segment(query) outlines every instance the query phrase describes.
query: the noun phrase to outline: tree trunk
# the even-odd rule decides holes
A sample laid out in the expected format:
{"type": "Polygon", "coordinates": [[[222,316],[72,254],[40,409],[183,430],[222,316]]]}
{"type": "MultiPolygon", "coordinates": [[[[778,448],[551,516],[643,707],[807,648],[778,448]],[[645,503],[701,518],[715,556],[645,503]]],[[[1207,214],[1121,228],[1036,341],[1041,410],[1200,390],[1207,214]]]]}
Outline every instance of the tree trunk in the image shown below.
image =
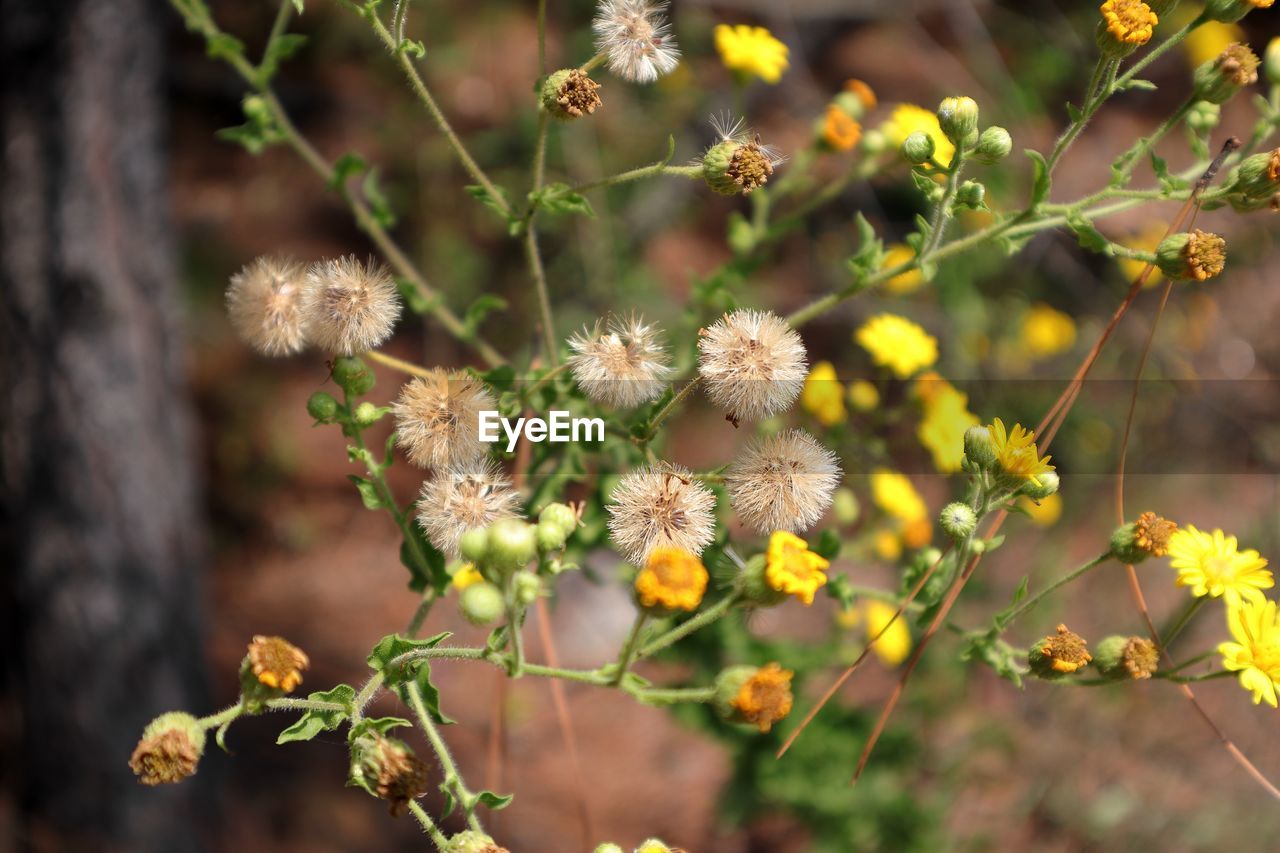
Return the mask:
{"type": "Polygon", "coordinates": [[[161,40],[165,9],[147,0],[1,0],[3,33],[3,288],[0,293],[0,629],[4,634],[3,780],[15,799],[21,846],[32,849],[172,851],[198,848],[204,795],[199,778],[161,791],[136,784],[127,762],[145,722],[167,709],[205,709],[199,620],[202,552],[192,414],[185,388],[178,285],[162,155],[161,40]]]}

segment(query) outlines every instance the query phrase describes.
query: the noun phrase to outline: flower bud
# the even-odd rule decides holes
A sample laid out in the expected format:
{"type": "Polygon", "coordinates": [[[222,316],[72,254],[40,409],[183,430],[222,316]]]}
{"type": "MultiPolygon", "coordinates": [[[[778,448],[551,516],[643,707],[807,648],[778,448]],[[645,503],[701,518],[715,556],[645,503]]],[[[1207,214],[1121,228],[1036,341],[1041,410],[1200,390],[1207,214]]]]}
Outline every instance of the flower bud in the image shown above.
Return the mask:
{"type": "Polygon", "coordinates": [[[1229,24],[1238,21],[1253,9],[1268,8],[1272,5],[1272,0],[1207,0],[1204,13],[1209,19],[1229,24]]]}
{"type": "Polygon", "coordinates": [[[129,765],[142,784],[151,786],[177,783],[195,773],[206,741],[205,731],[194,716],[183,712],[171,712],[160,715],[147,725],[130,759],[129,765]]]}
{"type": "Polygon", "coordinates": [[[1035,480],[1029,480],[1021,489],[1021,493],[1025,495],[1032,500],[1037,502],[1045,499],[1058,492],[1060,485],[1060,478],[1056,471],[1050,470],[1039,474],[1035,480]]]}
{"type": "Polygon", "coordinates": [[[311,395],[307,402],[307,411],[312,418],[319,423],[331,423],[337,414],[339,409],[338,401],[331,395],[322,391],[311,395]]]}
{"type": "Polygon", "coordinates": [[[966,430],[964,437],[964,451],[966,459],[979,470],[987,469],[994,464],[996,460],[995,448],[988,428],[984,426],[973,426],[966,430]]]}
{"type": "Polygon", "coordinates": [[[934,155],[936,148],[934,141],[930,135],[921,131],[915,131],[907,136],[902,145],[901,152],[904,158],[915,166],[928,162],[934,155]]]}
{"type": "Polygon", "coordinates": [[[577,513],[569,506],[562,503],[551,503],[542,509],[539,515],[539,524],[550,524],[560,528],[563,532],[566,538],[578,527],[577,513]]]}
{"type": "Polygon", "coordinates": [[[359,396],[367,393],[372,390],[375,384],[375,378],[373,373],[361,359],[351,356],[341,356],[334,359],[331,371],[331,375],[335,382],[345,391],[353,396],[359,396]]]}
{"type": "Polygon", "coordinates": [[[937,113],[938,122],[945,136],[958,147],[969,145],[976,141],[979,116],[979,107],[972,98],[962,96],[945,98],[940,104],[937,113]]]}
{"type": "Polygon", "coordinates": [[[427,793],[428,768],[404,742],[375,733],[370,733],[357,738],[352,745],[351,777],[354,781],[373,795],[388,801],[390,813],[395,817],[407,812],[409,802],[427,793]]]}
{"type": "Polygon", "coordinates": [[[1218,104],[1226,102],[1240,89],[1256,82],[1260,60],[1246,44],[1232,43],[1216,58],[1198,66],[1193,77],[1193,92],[1196,99],[1218,104]]]}
{"type": "Polygon", "coordinates": [[[1096,645],[1093,660],[1093,664],[1105,678],[1116,680],[1134,680],[1149,679],[1159,666],[1159,653],[1152,641],[1145,638],[1113,635],[1105,638],[1096,645]]]}
{"type": "Polygon", "coordinates": [[[1245,159],[1238,168],[1228,187],[1229,198],[1238,210],[1254,210],[1268,204],[1280,189],[1280,147],[1272,151],[1255,154],[1245,159]]]}
{"type": "Polygon", "coordinates": [[[1121,526],[1114,531],[1110,540],[1110,555],[1119,561],[1129,565],[1136,565],[1151,557],[1162,557],[1168,553],[1169,539],[1178,528],[1176,523],[1148,511],[1142,513],[1136,521],[1121,526]]]}
{"type": "Polygon", "coordinates": [[[491,624],[501,617],[505,608],[502,592],[496,585],[487,581],[481,581],[470,585],[463,589],[459,599],[459,607],[465,618],[474,625],[481,626],[491,624]]]}
{"type": "Polygon", "coordinates": [[[1206,101],[1197,101],[1188,113],[1186,121],[1189,128],[1194,132],[1201,135],[1206,135],[1216,128],[1220,119],[1220,106],[1206,101]]]}
{"type": "Polygon", "coordinates": [[[508,518],[496,521],[488,528],[488,541],[487,558],[500,570],[521,568],[535,556],[536,548],[535,530],[533,526],[519,519],[508,518]]]}
{"type": "Polygon", "coordinates": [[[715,682],[713,705],[719,715],[728,722],[753,724],[763,733],[768,732],[774,723],[784,718],[790,712],[793,702],[790,686],[793,673],[780,667],[776,662],[759,668],[748,665],[731,667],[721,672],[715,682]]]}
{"type": "Polygon", "coordinates": [[[833,504],[832,508],[833,514],[839,524],[848,526],[856,523],[860,513],[860,508],[858,500],[854,492],[846,487],[841,487],[835,491],[833,498],[833,504]]]}
{"type": "Polygon", "coordinates": [[[1160,270],[1171,279],[1204,281],[1219,275],[1225,267],[1225,241],[1221,236],[1196,229],[1191,232],[1184,232],[1172,235],[1161,242],[1156,251],[1156,263],[1160,270]]]}
{"type": "Polygon", "coordinates": [[[1095,42],[1102,54],[1112,59],[1123,58],[1150,40],[1159,21],[1159,14],[1150,4],[1134,0],[1105,0],[1100,9],[1102,17],[1096,32],[1095,42]]]}
{"type": "Polygon", "coordinates": [[[384,412],[372,403],[366,401],[359,404],[353,412],[354,419],[357,424],[362,427],[367,427],[372,425],[378,421],[384,412]]]}
{"type": "Polygon", "coordinates": [[[954,540],[959,541],[964,539],[971,535],[976,528],[977,518],[973,509],[965,503],[959,502],[953,502],[944,507],[939,516],[939,524],[947,535],[954,540]]]}
{"type": "Polygon", "coordinates": [[[1263,64],[1265,78],[1270,86],[1280,86],[1280,35],[1271,39],[1264,53],[1263,64]]]}
{"type": "Polygon", "coordinates": [[[987,165],[993,165],[1008,156],[1012,149],[1012,137],[1004,127],[994,126],[985,129],[980,135],[974,151],[974,155],[978,161],[987,165]]]}
{"type": "Polygon", "coordinates": [[[535,536],[538,553],[545,555],[558,551],[564,547],[566,540],[565,530],[557,524],[553,523],[539,522],[535,527],[535,536]]]}
{"type": "Polygon", "coordinates": [[[1039,678],[1052,680],[1077,671],[1089,663],[1092,659],[1084,639],[1070,630],[1065,625],[1059,624],[1055,634],[1044,638],[1031,648],[1028,658],[1028,662],[1031,672],[1039,678]]]}
{"type": "Polygon", "coordinates": [[[476,830],[467,830],[456,834],[450,838],[441,853],[510,853],[507,849],[500,846],[489,836],[476,830]]]}
{"type": "Polygon", "coordinates": [[[956,205],[979,210],[985,206],[985,187],[979,181],[967,180],[962,183],[956,194],[956,205]]]}
{"type": "Polygon", "coordinates": [[[766,577],[767,558],[765,554],[758,554],[751,557],[747,562],[743,571],[743,598],[749,605],[757,607],[771,607],[782,603],[787,598],[787,593],[774,588],[768,581],[766,577]]]}
{"type": "Polygon", "coordinates": [[[888,147],[888,141],[884,133],[877,129],[869,129],[864,131],[861,142],[862,150],[867,154],[873,156],[883,153],[888,147]]]}
{"type": "Polygon", "coordinates": [[[485,528],[471,528],[462,533],[459,539],[459,551],[462,558],[477,565],[485,562],[488,556],[489,540],[489,531],[485,528]]]}
{"type": "Polygon", "coordinates": [[[592,113],[603,103],[598,93],[600,85],[590,78],[588,74],[580,69],[560,69],[549,75],[544,81],[540,91],[540,102],[543,109],[552,116],[562,121],[570,121],[592,113]]]}
{"type": "Polygon", "coordinates": [[[705,183],[715,192],[722,195],[748,194],[757,188],[767,183],[779,161],[773,150],[755,142],[732,138],[723,140],[708,150],[702,160],[702,175],[705,183]]]}
{"type": "Polygon", "coordinates": [[[542,592],[542,583],[540,578],[534,573],[527,571],[518,571],[513,578],[513,594],[516,602],[523,607],[527,607],[535,602],[542,592]]]}

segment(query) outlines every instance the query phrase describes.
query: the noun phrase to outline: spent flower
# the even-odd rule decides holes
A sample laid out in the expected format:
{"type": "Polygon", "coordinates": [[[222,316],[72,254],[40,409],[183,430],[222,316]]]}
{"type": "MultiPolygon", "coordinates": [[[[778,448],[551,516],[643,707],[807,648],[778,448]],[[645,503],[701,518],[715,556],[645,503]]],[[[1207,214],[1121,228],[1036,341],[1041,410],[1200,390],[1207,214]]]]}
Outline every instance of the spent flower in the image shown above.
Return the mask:
{"type": "Polygon", "coordinates": [[[624,474],[611,496],[607,509],[610,515],[608,525],[613,541],[624,558],[633,564],[642,565],[654,549],[661,546],[673,547],[699,555],[715,536],[714,510],[716,497],[696,480],[692,472],[682,466],[662,462],[624,474]]]}
{"type": "Polygon", "coordinates": [[[306,284],[306,272],[301,264],[293,260],[265,256],[258,258],[231,277],[226,296],[228,312],[232,325],[243,340],[265,355],[280,356],[298,352],[307,345],[306,316],[301,307],[306,284]]]}
{"type": "Polygon", "coordinates": [[[679,52],[664,14],[667,3],[644,0],[600,0],[593,23],[597,51],[605,56],[608,69],[613,73],[629,81],[639,83],[652,83],[660,76],[671,72],[678,64],[679,52]]]}
{"type": "Polygon", "coordinates": [[[725,315],[699,335],[699,373],[709,398],[735,422],[742,420],[754,421],[783,411],[793,403],[802,389],[807,372],[806,351],[800,336],[782,319],[768,311],[739,310],[725,315]]]}
{"type": "Polygon", "coordinates": [[[653,400],[665,390],[664,382],[671,373],[669,358],[661,342],[657,328],[654,324],[647,324],[637,315],[625,320],[613,318],[606,324],[599,322],[570,338],[568,344],[572,354],[568,360],[575,380],[589,399],[600,404],[622,408],[631,408],[653,400]]]}
{"type": "Polygon", "coordinates": [[[482,381],[465,373],[451,375],[443,369],[430,370],[428,376],[413,379],[404,385],[393,409],[396,420],[396,441],[414,465],[428,469],[444,466],[471,463],[485,455],[486,447],[479,439],[479,412],[497,409],[496,401],[482,381]]]}
{"type": "Polygon", "coordinates": [[[340,355],[354,355],[377,347],[391,334],[401,310],[396,284],[386,269],[372,260],[364,264],[352,255],[313,264],[307,275],[307,286],[302,304],[309,340],[321,350],[340,355]]]}
{"type": "Polygon", "coordinates": [[[450,558],[458,557],[460,539],[467,530],[486,527],[500,519],[513,517],[519,502],[519,495],[511,487],[511,483],[497,464],[488,460],[478,459],[469,463],[461,463],[437,469],[430,478],[423,483],[417,505],[418,523],[431,544],[450,558]]]}

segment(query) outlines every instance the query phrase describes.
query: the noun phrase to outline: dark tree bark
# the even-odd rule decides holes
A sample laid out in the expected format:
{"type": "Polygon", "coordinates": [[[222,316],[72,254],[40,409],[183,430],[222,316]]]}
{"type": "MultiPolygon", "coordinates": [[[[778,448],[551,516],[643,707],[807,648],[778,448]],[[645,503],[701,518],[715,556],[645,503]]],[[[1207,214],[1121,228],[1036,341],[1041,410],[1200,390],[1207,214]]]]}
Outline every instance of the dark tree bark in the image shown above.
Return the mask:
{"type": "Polygon", "coordinates": [[[3,288],[0,299],[0,574],[5,701],[3,775],[16,801],[21,846],[33,849],[102,850],[184,850],[199,847],[200,775],[183,785],[154,790],[138,785],[126,764],[143,725],[165,709],[205,709],[200,634],[201,543],[192,412],[185,391],[178,283],[162,153],[161,38],[166,9],[147,0],[0,0],[3,16],[3,288]]]}

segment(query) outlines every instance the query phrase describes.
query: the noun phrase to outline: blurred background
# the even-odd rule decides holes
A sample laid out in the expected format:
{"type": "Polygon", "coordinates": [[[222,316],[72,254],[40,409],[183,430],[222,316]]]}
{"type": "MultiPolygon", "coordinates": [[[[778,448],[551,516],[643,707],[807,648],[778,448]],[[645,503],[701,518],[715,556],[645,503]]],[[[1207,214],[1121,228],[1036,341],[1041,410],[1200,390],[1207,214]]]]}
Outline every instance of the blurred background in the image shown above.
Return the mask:
{"type": "MultiPolygon", "coordinates": [[[[206,713],[236,701],[236,669],[252,634],[282,634],[309,652],[308,689],[363,679],[367,649],[413,614],[391,522],[354,501],[342,436],[312,426],[303,404],[328,376],[315,356],[266,362],[233,337],[221,303],[228,276],[263,252],[311,259],[373,250],[340,201],[283,145],[252,154],[216,133],[242,123],[243,84],[157,0],[4,0],[3,292],[0,296],[0,506],[4,563],[0,619],[5,644],[0,721],[0,849],[334,851],[422,848],[417,826],[343,784],[348,756],[338,733],[277,749],[281,715],[242,720],[230,732],[230,757],[210,746],[196,778],[162,791],[136,785],[127,758],[145,722],[171,707],[206,713]]],[[[446,732],[469,779],[517,797],[490,825],[512,851],[580,850],[584,799],[593,840],[633,845],[654,834],[691,851],[1275,849],[1280,813],[1167,683],[1076,691],[1033,683],[1020,691],[982,666],[956,664],[956,644],[943,637],[926,658],[861,784],[849,789],[846,778],[897,672],[879,663],[860,672],[787,760],[773,762],[777,741],[729,735],[695,714],[671,715],[607,691],[567,688],[583,775],[568,762],[546,684],[525,679],[506,688],[491,670],[443,664],[436,677],[456,726],[446,732]]],[[[1024,148],[1048,149],[1095,61],[1096,2],[802,0],[724,3],[678,1],[671,12],[683,58],[677,72],[644,89],[602,74],[604,107],[588,121],[553,130],[548,162],[554,179],[576,184],[662,158],[671,134],[681,163],[713,141],[707,115],[733,107],[784,154],[809,145],[826,105],[850,77],[869,83],[881,103],[862,122],[873,129],[903,101],[932,108],[943,95],[968,94],[1024,148]],[[723,22],[763,24],[790,47],[791,66],[778,85],[737,86],[712,49],[712,27],[723,22]]],[[[1264,554],[1278,554],[1276,472],[1280,455],[1275,218],[1202,213],[1197,225],[1228,236],[1228,273],[1204,286],[1176,288],[1155,343],[1130,460],[1129,506],[1232,532],[1264,554]]],[[[909,234],[922,203],[901,167],[850,187],[750,264],[735,263],[725,232],[748,204],[674,177],[592,194],[597,216],[547,219],[543,244],[561,332],[630,305],[677,329],[691,292],[713,286],[743,304],[786,312],[846,283],[858,211],[891,243],[909,234]]],[[[309,41],[276,77],[276,90],[301,130],[330,161],[354,151],[376,166],[401,242],[455,307],[494,292],[510,303],[485,321],[485,335],[527,363],[535,308],[519,248],[496,218],[463,194],[464,176],[359,18],[338,4],[312,0],[292,27],[309,41]]],[[[849,336],[865,317],[885,309],[908,316],[939,337],[939,373],[966,391],[980,416],[1037,422],[1121,299],[1134,270],[1080,250],[1071,234],[1042,234],[1013,261],[986,251],[948,262],[930,287],[862,295],[803,329],[811,360],[830,360],[842,381],[876,376],[849,336]]],[[[1052,511],[1009,521],[1010,540],[967,590],[956,618],[977,625],[1007,602],[1020,577],[1049,578],[1095,554],[1113,526],[1111,479],[1131,376],[1158,297],[1147,291],[1097,366],[1093,383],[1053,449],[1065,483],[1052,511]]],[[[472,152],[501,185],[522,186],[533,142],[534,2],[414,5],[409,31],[426,42],[425,75],[472,152]]],[[[1054,200],[1072,200],[1106,184],[1109,163],[1182,101],[1193,67],[1239,37],[1261,52],[1280,27],[1268,11],[1171,51],[1146,74],[1159,90],[1121,95],[1106,107],[1057,172],[1054,200]]],[[[549,630],[566,666],[594,666],[616,649],[632,618],[624,589],[577,575],[560,586],[549,630]]],[[[1045,606],[1016,631],[1024,645],[1065,619],[1084,636],[1143,632],[1121,572],[1104,569],[1045,606]]],[[[867,503],[872,460],[891,460],[937,508],[951,492],[903,423],[854,414],[883,444],[844,449],[848,486],[867,503]]],[[[1276,715],[1225,679],[1197,690],[1213,717],[1271,777],[1280,776],[1276,715]]],[[[732,637],[822,641],[846,656],[862,635],[831,638],[834,608],[826,599],[767,613],[732,637]]],[[[694,468],[723,464],[723,420],[696,407],[675,421],[666,455],[694,468]]],[[[549,54],[554,68],[590,57],[590,2],[549,3],[549,54]]],[[[472,356],[429,321],[407,319],[387,351],[430,365],[464,366],[472,356]]],[[[212,0],[213,17],[257,54],[277,12],[273,3],[212,0]]],[[[1179,206],[1157,203],[1098,223],[1111,239],[1149,249],[1179,206]]],[[[992,208],[1012,209],[1025,198],[1029,172],[1019,154],[983,174],[992,208]]],[[[892,554],[853,548],[837,565],[864,583],[897,586],[892,554]]],[[[1158,620],[1182,606],[1163,560],[1141,570],[1158,620]]],[[[1215,141],[1252,130],[1254,109],[1243,97],[1225,107],[1215,141]]],[[[1209,649],[1226,631],[1206,616],[1179,642],[1209,649]]],[[[1175,169],[1194,162],[1180,131],[1159,148],[1175,169]]],[[[428,627],[484,637],[441,605],[428,627]]],[[[833,674],[812,661],[801,710],[833,674]]],[[[653,677],[679,678],[696,660],[645,665],[653,677]]],[[[393,484],[404,501],[419,485],[412,470],[393,468],[393,484]]],[[[886,412],[909,395],[903,383],[880,383],[886,412]]],[[[391,400],[401,379],[381,372],[374,400],[391,400]]],[[[835,176],[849,167],[848,154],[815,165],[835,176]]],[[[876,516],[868,510],[859,530],[874,541],[876,516]]]]}

